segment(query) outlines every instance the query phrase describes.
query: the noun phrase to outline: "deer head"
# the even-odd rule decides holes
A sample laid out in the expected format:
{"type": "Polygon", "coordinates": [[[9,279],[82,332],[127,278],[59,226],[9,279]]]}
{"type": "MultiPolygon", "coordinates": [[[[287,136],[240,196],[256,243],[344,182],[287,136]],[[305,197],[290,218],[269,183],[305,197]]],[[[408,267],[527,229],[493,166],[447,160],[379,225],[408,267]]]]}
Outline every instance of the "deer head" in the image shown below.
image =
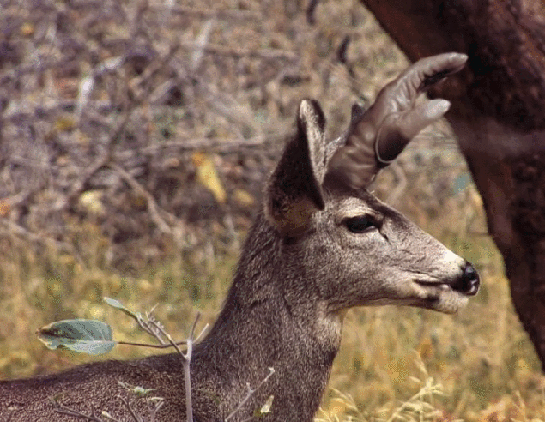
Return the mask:
{"type": "MultiPolygon", "coordinates": [[[[324,138],[324,115],[317,101],[305,100],[301,102],[296,120],[296,133],[287,145],[266,189],[264,209],[265,216],[281,240],[283,263],[277,267],[289,269],[281,277],[288,297],[295,280],[306,280],[305,288],[313,291],[331,312],[361,305],[393,303],[411,305],[451,313],[456,311],[467,302],[467,297],[476,294],[480,280],[473,267],[433,238],[422,231],[403,216],[371,195],[367,189],[379,170],[393,161],[409,141],[424,128],[444,115],[451,104],[445,100],[427,100],[417,102],[417,98],[431,86],[463,67],[467,57],[457,53],[449,53],[420,60],[382,90],[373,105],[365,112],[358,106],[353,107],[351,122],[347,133],[327,145],[324,138]]],[[[307,293],[300,291],[293,297],[302,301],[307,293]]]]}

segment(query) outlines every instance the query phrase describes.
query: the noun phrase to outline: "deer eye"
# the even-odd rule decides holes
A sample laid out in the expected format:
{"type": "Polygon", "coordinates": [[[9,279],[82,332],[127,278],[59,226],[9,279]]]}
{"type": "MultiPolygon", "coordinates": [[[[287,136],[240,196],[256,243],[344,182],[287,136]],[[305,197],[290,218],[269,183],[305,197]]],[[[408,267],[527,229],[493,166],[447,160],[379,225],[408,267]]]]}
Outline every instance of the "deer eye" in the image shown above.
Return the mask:
{"type": "Polygon", "coordinates": [[[353,217],[345,220],[345,224],[348,229],[351,233],[362,233],[370,231],[375,228],[378,228],[375,219],[370,216],[362,215],[360,216],[353,217]]]}

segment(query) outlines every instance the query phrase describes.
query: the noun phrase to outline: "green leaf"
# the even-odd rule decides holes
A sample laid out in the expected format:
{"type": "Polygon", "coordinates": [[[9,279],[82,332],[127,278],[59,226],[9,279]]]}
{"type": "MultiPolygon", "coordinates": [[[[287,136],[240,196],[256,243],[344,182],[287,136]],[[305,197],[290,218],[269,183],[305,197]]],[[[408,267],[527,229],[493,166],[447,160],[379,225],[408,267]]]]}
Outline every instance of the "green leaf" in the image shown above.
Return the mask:
{"type": "Polygon", "coordinates": [[[118,384],[127,390],[137,395],[138,396],[143,396],[147,395],[153,391],[155,390],[153,389],[147,389],[143,387],[139,386],[133,386],[127,383],[118,380],[118,384]]]}
{"type": "Polygon", "coordinates": [[[107,304],[123,312],[127,315],[136,320],[137,321],[142,318],[140,313],[135,313],[126,308],[122,303],[115,299],[106,297],[105,296],[104,300],[107,304]]]}
{"type": "Polygon", "coordinates": [[[452,185],[453,193],[457,194],[465,190],[471,182],[470,176],[467,174],[462,174],[457,176],[453,182],[453,187],[452,185]]]}
{"type": "Polygon", "coordinates": [[[41,328],[36,332],[39,338],[49,349],[65,348],[77,352],[95,355],[109,352],[118,343],[112,340],[112,331],[109,325],[100,321],[90,320],[76,319],[74,320],[67,320],[51,323],[41,328]]]}
{"type": "Polygon", "coordinates": [[[274,400],[274,395],[270,395],[265,403],[261,408],[260,410],[260,414],[263,415],[269,413],[270,413],[272,404],[274,400]]]}

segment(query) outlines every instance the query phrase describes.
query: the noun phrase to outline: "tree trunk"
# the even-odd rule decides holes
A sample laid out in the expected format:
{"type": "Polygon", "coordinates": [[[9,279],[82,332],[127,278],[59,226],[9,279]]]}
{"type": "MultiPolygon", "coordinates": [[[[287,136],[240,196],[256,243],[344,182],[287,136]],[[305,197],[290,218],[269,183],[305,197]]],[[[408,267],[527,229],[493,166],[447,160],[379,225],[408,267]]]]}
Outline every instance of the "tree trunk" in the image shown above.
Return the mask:
{"type": "Polygon", "coordinates": [[[451,100],[453,105],[448,117],[483,199],[487,214],[489,230],[505,261],[507,275],[511,282],[512,299],[519,317],[530,337],[545,370],[545,6],[542,1],[524,0],[361,0],[374,14],[383,27],[412,61],[427,56],[449,51],[457,51],[469,54],[467,69],[429,94],[451,100]]]}

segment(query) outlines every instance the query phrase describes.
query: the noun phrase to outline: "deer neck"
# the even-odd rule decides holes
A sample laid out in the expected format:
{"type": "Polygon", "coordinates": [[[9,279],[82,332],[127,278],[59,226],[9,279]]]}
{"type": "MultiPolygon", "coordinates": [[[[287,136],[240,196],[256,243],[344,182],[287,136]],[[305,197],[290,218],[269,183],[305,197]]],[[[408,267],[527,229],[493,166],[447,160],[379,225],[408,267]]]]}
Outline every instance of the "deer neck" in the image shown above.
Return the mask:
{"type": "MultiPolygon", "coordinates": [[[[269,372],[269,368],[274,368],[275,372],[256,394],[254,408],[273,394],[277,410],[284,408],[291,410],[290,418],[304,409],[309,415],[299,415],[301,420],[311,419],[318,406],[329,377],[330,369],[339,347],[341,335],[341,321],[339,316],[328,314],[325,304],[308,296],[308,292],[301,295],[289,287],[303,284],[299,275],[282,270],[280,250],[282,246],[266,224],[259,219],[249,236],[237,272],[223,309],[210,333],[199,347],[199,353],[209,365],[213,365],[215,370],[222,373],[221,379],[228,378],[226,384],[243,393],[248,382],[255,389],[269,372]]],[[[238,396],[231,391],[228,396],[238,396]]]]}

